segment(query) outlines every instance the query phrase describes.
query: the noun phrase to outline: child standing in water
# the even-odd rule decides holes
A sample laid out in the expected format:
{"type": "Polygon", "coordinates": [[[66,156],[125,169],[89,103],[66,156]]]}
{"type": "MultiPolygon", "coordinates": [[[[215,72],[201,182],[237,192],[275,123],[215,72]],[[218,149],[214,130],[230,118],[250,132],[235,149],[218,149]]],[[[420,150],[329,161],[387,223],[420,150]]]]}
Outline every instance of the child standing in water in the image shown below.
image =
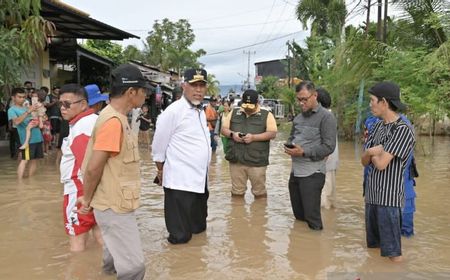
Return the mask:
{"type": "Polygon", "coordinates": [[[19,149],[24,150],[28,147],[31,134],[31,129],[37,125],[41,130],[43,127],[42,117],[45,115],[46,109],[44,105],[40,102],[39,101],[38,93],[37,92],[33,92],[32,94],[31,92],[31,105],[35,105],[36,104],[38,108],[36,111],[32,111],[32,119],[29,123],[26,129],[26,137],[22,146],[19,147],[19,149]]]}
{"type": "Polygon", "coordinates": [[[52,138],[53,138],[51,132],[51,124],[46,114],[44,114],[42,118],[43,127],[41,129],[44,140],[44,153],[48,153],[48,149],[51,144],[52,138]]]}
{"type": "Polygon", "coordinates": [[[149,130],[151,126],[151,117],[148,105],[144,104],[141,108],[142,112],[136,121],[140,121],[139,130],[139,142],[142,143],[142,142],[147,146],[151,145],[150,144],[150,139],[149,130]]]}

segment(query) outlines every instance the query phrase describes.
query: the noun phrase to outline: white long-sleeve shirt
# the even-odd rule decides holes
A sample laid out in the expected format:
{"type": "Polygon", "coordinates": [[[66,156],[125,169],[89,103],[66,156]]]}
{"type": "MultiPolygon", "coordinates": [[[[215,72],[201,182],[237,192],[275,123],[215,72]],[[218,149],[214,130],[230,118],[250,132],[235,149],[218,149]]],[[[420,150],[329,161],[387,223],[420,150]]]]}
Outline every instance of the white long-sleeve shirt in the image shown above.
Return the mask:
{"type": "Polygon", "coordinates": [[[183,96],[182,98],[171,104],[158,118],[152,145],[152,154],[154,162],[164,162],[163,175],[163,186],[167,188],[198,193],[204,193],[209,163],[211,158],[210,135],[208,128],[204,111],[193,107],[183,96]]]}

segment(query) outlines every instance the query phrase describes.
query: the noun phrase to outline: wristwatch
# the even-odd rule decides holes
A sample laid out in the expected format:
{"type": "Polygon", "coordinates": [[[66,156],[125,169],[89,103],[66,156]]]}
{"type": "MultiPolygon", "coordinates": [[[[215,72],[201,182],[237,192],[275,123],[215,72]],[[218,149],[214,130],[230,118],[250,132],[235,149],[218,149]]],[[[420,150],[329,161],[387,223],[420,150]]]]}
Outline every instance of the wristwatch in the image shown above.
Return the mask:
{"type": "Polygon", "coordinates": [[[233,132],[230,132],[229,136],[232,140],[233,136],[233,132]]]}

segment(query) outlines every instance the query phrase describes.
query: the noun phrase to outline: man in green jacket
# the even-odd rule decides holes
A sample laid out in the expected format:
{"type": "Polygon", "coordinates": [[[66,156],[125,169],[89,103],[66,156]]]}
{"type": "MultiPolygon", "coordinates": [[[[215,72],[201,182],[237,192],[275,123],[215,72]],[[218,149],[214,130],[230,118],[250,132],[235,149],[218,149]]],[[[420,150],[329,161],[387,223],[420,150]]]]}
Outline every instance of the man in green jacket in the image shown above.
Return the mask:
{"type": "Polygon", "coordinates": [[[221,133],[230,138],[228,150],[226,154],[226,158],[230,163],[230,175],[232,182],[232,187],[231,194],[234,196],[244,196],[247,188],[247,181],[250,180],[252,188],[252,192],[255,198],[267,197],[265,182],[266,182],[266,170],[269,163],[269,158],[270,140],[276,138],[277,128],[275,119],[272,113],[260,107],[258,103],[259,95],[255,90],[248,89],[242,95],[242,106],[234,109],[227,117],[223,119],[221,133]]]}

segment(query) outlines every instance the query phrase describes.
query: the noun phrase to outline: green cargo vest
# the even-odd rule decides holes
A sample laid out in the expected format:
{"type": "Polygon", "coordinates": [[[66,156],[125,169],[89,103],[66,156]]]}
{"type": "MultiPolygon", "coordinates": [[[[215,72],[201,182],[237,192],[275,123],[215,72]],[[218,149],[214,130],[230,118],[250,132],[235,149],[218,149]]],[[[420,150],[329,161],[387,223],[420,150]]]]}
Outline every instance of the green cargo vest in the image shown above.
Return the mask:
{"type": "MultiPolygon", "coordinates": [[[[228,141],[228,151],[225,158],[232,163],[240,163],[249,166],[257,167],[266,166],[269,164],[269,158],[270,140],[266,141],[253,142],[249,144],[239,143],[232,141],[228,141]]],[[[258,112],[248,117],[246,116],[245,112],[240,111],[240,107],[233,110],[230,122],[230,130],[245,133],[258,134],[266,132],[267,117],[269,112],[266,110],[262,109],[258,112]]]]}

